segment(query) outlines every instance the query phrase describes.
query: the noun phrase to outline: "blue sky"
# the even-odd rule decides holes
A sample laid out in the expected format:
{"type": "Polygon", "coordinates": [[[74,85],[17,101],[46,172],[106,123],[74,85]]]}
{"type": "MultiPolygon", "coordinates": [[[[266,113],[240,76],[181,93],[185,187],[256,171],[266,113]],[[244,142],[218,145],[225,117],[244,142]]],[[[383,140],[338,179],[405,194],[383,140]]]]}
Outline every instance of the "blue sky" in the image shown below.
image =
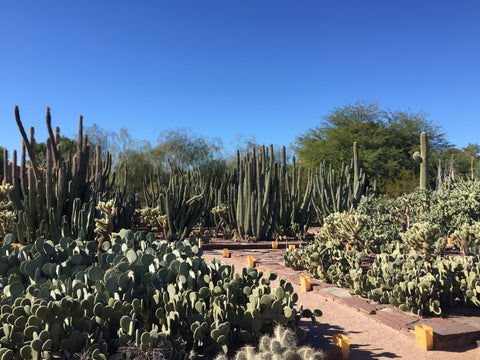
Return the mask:
{"type": "Polygon", "coordinates": [[[14,106],[18,104],[25,127],[36,126],[37,142],[46,140],[45,107],[51,107],[53,124],[60,126],[62,134],[70,137],[77,133],[79,115],[83,114],[85,127],[95,123],[108,130],[118,131],[124,125],[135,138],[155,142],[162,130],[185,128],[200,136],[221,138],[226,147],[230,146],[240,133],[245,139],[254,136],[259,143],[289,145],[300,135],[319,124],[322,116],[334,108],[359,100],[378,101],[385,108],[427,112],[432,121],[443,127],[450,142],[460,147],[480,141],[480,1],[375,1],[277,0],[103,1],[0,1],[0,145],[10,150],[21,146],[21,138],[14,119],[14,106]]]}

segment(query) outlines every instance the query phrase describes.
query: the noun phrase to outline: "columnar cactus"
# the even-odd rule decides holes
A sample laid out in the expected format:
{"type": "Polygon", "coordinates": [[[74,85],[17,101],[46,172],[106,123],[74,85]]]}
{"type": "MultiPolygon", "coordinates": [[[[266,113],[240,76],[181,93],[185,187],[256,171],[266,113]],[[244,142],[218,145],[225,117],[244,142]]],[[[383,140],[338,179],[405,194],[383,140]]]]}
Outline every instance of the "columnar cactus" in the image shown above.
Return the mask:
{"type": "MultiPolygon", "coordinates": [[[[60,142],[60,130],[57,126],[54,133],[51,124],[50,108],[47,108],[46,123],[49,136],[47,140],[46,159],[45,169],[39,169],[35,155],[35,140],[33,126],[30,130],[30,139],[28,138],[21,121],[18,107],[15,107],[15,118],[23,139],[20,168],[17,164],[17,156],[15,150],[12,155],[12,161],[8,162],[8,153],[4,153],[4,168],[7,172],[3,182],[11,184],[14,188],[9,195],[13,207],[18,214],[18,221],[14,225],[14,232],[20,242],[27,243],[33,242],[39,236],[46,236],[55,241],[59,240],[58,231],[61,225],[64,230],[72,229],[74,225],[72,221],[73,209],[76,198],[82,203],[95,204],[104,197],[112,197],[106,193],[112,193],[114,178],[111,174],[111,156],[107,153],[106,161],[101,161],[101,152],[98,146],[95,153],[96,161],[94,169],[89,167],[90,146],[87,139],[83,134],[83,119],[80,115],[77,151],[75,154],[62,154],[60,142]],[[26,154],[30,157],[30,166],[27,167],[26,154]]],[[[93,217],[88,218],[89,225],[93,225],[93,217]]],[[[128,221],[124,226],[130,226],[128,221]]],[[[124,196],[120,198],[124,202],[124,196]]],[[[65,235],[71,235],[68,231],[65,235]]]]}
{"type": "Polygon", "coordinates": [[[313,198],[313,174],[309,171],[307,177],[307,182],[305,186],[302,185],[303,173],[301,165],[297,167],[295,156],[292,160],[291,171],[287,170],[285,146],[282,151],[282,159],[280,167],[279,186],[279,211],[277,231],[280,235],[296,235],[303,236],[308,227],[310,219],[311,211],[310,211],[313,198]]]}
{"type": "Polygon", "coordinates": [[[353,158],[351,164],[346,166],[342,165],[341,171],[335,171],[331,166],[327,167],[326,163],[322,162],[321,166],[317,168],[314,178],[314,199],[313,204],[318,218],[322,219],[332,213],[337,212],[349,211],[356,207],[362,196],[362,192],[365,187],[365,175],[359,167],[358,154],[358,148],[356,143],[353,144],[353,158]]]}
{"type": "Polygon", "coordinates": [[[250,238],[255,240],[269,238],[271,237],[275,229],[278,214],[279,204],[279,194],[278,163],[275,162],[273,156],[273,145],[270,146],[268,155],[264,147],[261,147],[257,157],[255,148],[241,160],[238,152],[237,155],[238,191],[236,212],[237,228],[237,233],[242,238],[250,238]]]}
{"type": "Polygon", "coordinates": [[[416,161],[420,163],[420,189],[426,190],[428,187],[428,146],[427,135],[424,130],[420,135],[420,152],[416,151],[413,155],[413,157],[416,161]]]}

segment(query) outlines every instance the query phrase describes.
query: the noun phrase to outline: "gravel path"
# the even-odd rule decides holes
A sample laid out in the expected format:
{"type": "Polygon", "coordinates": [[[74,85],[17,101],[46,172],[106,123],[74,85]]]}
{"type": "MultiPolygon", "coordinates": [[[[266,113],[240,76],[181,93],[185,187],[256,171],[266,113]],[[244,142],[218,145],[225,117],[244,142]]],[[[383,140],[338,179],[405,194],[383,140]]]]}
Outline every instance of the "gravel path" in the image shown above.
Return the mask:
{"type": "MultiPolygon", "coordinates": [[[[480,359],[480,348],[476,347],[426,351],[416,347],[414,333],[395,329],[390,327],[355,309],[323,296],[317,292],[302,292],[299,285],[293,284],[295,289],[299,296],[298,304],[302,304],[305,308],[322,310],[323,316],[318,319],[319,323],[315,326],[310,322],[301,322],[301,326],[307,326],[309,330],[306,341],[312,346],[325,349],[332,346],[328,344],[333,334],[341,333],[349,337],[351,342],[350,351],[350,359],[354,360],[361,359],[414,359],[419,360],[423,359],[448,360],[453,359],[468,360],[480,359]]],[[[204,255],[208,263],[213,257],[235,266],[236,272],[246,264],[246,256],[251,255],[248,251],[240,250],[234,250],[230,258],[222,258],[222,251],[205,251],[204,255]]],[[[281,271],[276,271],[281,277],[281,271]]],[[[264,267],[268,267],[266,261],[264,267]]],[[[258,267],[263,268],[262,263],[258,267]]],[[[291,270],[285,268],[285,272],[291,270]]]]}

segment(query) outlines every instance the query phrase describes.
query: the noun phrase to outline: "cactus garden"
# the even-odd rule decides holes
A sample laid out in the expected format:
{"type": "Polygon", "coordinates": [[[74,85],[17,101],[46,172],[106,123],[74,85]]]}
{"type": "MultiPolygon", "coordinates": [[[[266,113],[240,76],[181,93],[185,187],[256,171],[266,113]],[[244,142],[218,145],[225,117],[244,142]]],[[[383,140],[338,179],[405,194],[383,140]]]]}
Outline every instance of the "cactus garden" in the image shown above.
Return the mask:
{"type": "MultiPolygon", "coordinates": [[[[220,184],[217,179],[206,179],[193,170],[183,174],[173,164],[168,182],[145,180],[144,188],[147,206],[141,210],[136,208],[133,195],[127,194],[128,168],[123,171],[120,182],[115,182],[116,174],[111,171],[111,154],[102,157],[100,146],[91,149],[80,118],[76,152],[64,152],[59,141],[60,131],[58,127],[53,132],[49,108],[46,117],[48,133],[45,169],[34,162],[35,139],[33,127],[28,138],[16,107],[15,117],[23,139],[19,165],[15,151],[10,162],[6,149],[4,153],[4,177],[0,192],[0,313],[2,324],[0,331],[0,359],[109,359],[158,358],[165,359],[193,359],[202,354],[231,355],[244,345],[253,345],[273,332],[275,328],[290,339],[302,338],[306,331],[296,325],[300,318],[306,317],[314,321],[322,312],[303,309],[291,284],[269,272],[264,273],[251,266],[239,269],[214,261],[207,265],[198,244],[198,228],[211,227],[225,236],[229,232],[251,240],[272,237],[277,228],[277,217],[284,216],[283,233],[291,232],[291,222],[298,223],[304,229],[310,215],[311,187],[305,191],[301,184],[301,169],[295,170],[291,178],[284,164],[274,162],[271,151],[262,148],[257,156],[254,152],[241,159],[229,180],[220,184]],[[288,201],[292,206],[280,211],[280,205],[288,201]],[[288,198],[281,200],[280,186],[288,198]]],[[[300,358],[312,358],[316,352],[301,350],[306,354],[300,358]]]]}
{"type": "Polygon", "coordinates": [[[268,243],[273,240],[302,241],[301,249],[287,250],[284,258],[286,266],[307,271],[323,281],[352,289],[357,295],[419,315],[438,316],[458,307],[480,307],[480,183],[476,180],[448,182],[433,190],[428,189],[428,141],[425,131],[420,136],[418,149],[411,160],[421,163],[418,190],[396,197],[378,196],[375,181],[369,181],[361,166],[361,151],[356,141],[348,148],[352,160],[335,170],[325,159],[314,169],[304,169],[296,159],[288,160],[285,147],[277,154],[273,146],[254,147],[243,153],[237,152],[234,165],[220,177],[193,169],[183,170],[172,160],[168,174],[151,173],[142,180],[141,204],[137,194],[128,192],[129,170],[113,171],[111,154],[89,144],[80,116],[76,148],[67,151],[61,147],[59,127],[52,129],[50,110],[45,114],[48,135],[44,168],[36,163],[34,128],[27,135],[16,107],[15,118],[23,140],[19,164],[16,151],[3,153],[3,180],[0,189],[0,359],[131,359],[135,358],[194,359],[209,354],[220,359],[319,359],[322,354],[308,347],[297,347],[295,341],[305,336],[305,330],[296,324],[303,317],[315,322],[321,311],[302,308],[291,283],[273,273],[263,272],[252,266],[238,269],[217,261],[205,262],[200,244],[220,238],[225,241],[268,243]],[[314,234],[308,231],[314,221],[321,229],[314,234]]]}

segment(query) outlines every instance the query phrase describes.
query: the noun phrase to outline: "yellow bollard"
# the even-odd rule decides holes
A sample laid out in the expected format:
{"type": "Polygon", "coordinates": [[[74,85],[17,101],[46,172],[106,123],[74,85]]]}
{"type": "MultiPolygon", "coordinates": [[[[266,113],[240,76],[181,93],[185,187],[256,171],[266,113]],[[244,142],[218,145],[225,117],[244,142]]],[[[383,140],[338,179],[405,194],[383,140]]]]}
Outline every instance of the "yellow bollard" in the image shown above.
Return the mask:
{"type": "Polygon", "coordinates": [[[229,253],[227,248],[224,248],[223,251],[223,258],[227,258],[229,257],[229,253]]]}
{"type": "Polygon", "coordinates": [[[346,336],[342,334],[334,334],[333,336],[333,340],[334,344],[335,344],[341,348],[342,352],[342,359],[346,360],[349,359],[350,341],[350,339],[346,336]]]}
{"type": "Polygon", "coordinates": [[[295,245],[289,245],[289,249],[291,250],[295,250],[295,245]]]}
{"type": "Polygon", "coordinates": [[[278,241],[273,241],[271,242],[272,246],[272,249],[278,249],[278,241]]]}
{"type": "Polygon", "coordinates": [[[433,349],[433,330],[431,327],[421,324],[417,325],[415,325],[415,329],[416,343],[417,347],[421,348],[425,350],[429,350],[433,349]]]}
{"type": "Polygon", "coordinates": [[[255,264],[253,256],[248,256],[247,259],[247,265],[250,266],[254,266],[255,264]]]}
{"type": "Polygon", "coordinates": [[[310,277],[306,276],[300,276],[300,279],[302,291],[307,292],[312,290],[310,282],[310,277]]]}

